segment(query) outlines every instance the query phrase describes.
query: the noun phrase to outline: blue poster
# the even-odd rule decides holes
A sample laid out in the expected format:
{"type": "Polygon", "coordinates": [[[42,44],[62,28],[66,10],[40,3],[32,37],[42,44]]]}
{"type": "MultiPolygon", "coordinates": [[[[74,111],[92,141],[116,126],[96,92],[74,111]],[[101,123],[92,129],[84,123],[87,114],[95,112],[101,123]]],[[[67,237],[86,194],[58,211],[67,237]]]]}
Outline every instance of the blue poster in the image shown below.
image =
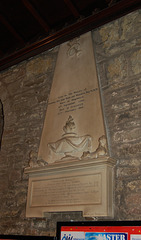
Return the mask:
{"type": "Polygon", "coordinates": [[[127,233],[98,233],[86,232],[85,235],[85,240],[127,240],[127,233]]]}

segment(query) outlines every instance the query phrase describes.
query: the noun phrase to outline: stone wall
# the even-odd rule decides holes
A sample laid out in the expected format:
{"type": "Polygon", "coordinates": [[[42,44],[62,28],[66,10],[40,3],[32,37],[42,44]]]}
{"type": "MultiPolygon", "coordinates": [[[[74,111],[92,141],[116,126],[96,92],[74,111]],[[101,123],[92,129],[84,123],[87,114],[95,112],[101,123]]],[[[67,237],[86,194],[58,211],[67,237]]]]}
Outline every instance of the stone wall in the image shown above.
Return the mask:
{"type": "MultiPolygon", "coordinates": [[[[115,188],[114,192],[115,198],[115,215],[114,219],[118,220],[133,219],[140,219],[141,207],[141,165],[140,161],[141,151],[141,123],[140,119],[141,115],[141,53],[140,46],[141,42],[140,19],[140,11],[136,11],[101,27],[93,31],[93,37],[99,81],[100,81],[104,116],[105,120],[110,152],[111,156],[118,160],[115,173],[115,188]]],[[[58,51],[58,47],[23,62],[0,73],[0,99],[2,100],[4,112],[4,130],[0,156],[0,234],[12,234],[55,235],[56,222],[63,220],[85,220],[82,216],[81,212],[61,213],[47,213],[44,219],[26,218],[25,213],[28,182],[28,178],[22,171],[28,164],[30,154],[37,154],[45,114],[55,66],[58,51]]]]}
{"type": "Polygon", "coordinates": [[[93,36],[96,58],[98,74],[100,82],[104,109],[104,113],[111,156],[117,160],[115,179],[115,218],[119,220],[130,219],[140,219],[141,209],[141,132],[141,29],[140,27],[141,15],[139,10],[117,20],[106,25],[105,25],[93,32],[93,36]]]}

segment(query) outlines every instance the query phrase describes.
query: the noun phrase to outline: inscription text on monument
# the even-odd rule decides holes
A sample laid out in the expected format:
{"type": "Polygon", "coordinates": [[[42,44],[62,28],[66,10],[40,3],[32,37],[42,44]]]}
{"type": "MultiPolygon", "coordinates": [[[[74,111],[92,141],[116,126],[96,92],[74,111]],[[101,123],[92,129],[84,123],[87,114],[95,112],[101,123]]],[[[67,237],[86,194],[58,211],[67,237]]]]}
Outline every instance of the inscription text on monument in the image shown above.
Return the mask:
{"type": "Polygon", "coordinates": [[[40,206],[64,205],[86,204],[100,204],[101,202],[101,174],[95,174],[93,175],[86,175],[74,177],[69,177],[53,179],[34,181],[32,183],[32,194],[31,207],[40,206]]]}

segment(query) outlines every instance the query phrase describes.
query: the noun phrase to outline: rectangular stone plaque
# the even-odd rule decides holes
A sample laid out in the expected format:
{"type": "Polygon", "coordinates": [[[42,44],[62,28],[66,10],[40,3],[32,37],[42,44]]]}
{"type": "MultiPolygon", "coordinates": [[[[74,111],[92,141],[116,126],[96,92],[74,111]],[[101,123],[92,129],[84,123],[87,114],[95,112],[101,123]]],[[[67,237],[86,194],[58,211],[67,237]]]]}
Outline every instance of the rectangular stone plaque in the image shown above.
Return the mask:
{"type": "Polygon", "coordinates": [[[115,162],[114,160],[107,157],[96,159],[92,159],[71,162],[65,164],[59,163],[40,168],[26,169],[25,173],[29,174],[29,182],[27,203],[26,214],[27,217],[43,217],[46,212],[77,211],[82,211],[84,216],[113,216],[112,200],[113,202],[113,169],[115,162]]]}
{"type": "Polygon", "coordinates": [[[31,205],[31,207],[54,206],[59,206],[82,204],[100,204],[101,202],[101,174],[92,174],[90,175],[85,175],[73,177],[67,177],[61,178],[63,177],[52,179],[47,179],[38,181],[36,180],[32,182],[31,205]]]}

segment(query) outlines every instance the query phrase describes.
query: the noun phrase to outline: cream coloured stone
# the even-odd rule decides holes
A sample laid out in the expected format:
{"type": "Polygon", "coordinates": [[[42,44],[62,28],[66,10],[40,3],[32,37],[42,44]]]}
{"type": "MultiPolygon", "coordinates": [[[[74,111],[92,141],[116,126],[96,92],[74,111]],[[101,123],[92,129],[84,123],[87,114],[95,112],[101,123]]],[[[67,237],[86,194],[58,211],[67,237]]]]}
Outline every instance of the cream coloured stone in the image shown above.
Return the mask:
{"type": "Polygon", "coordinates": [[[107,144],[102,112],[99,88],[95,64],[91,35],[90,32],[68,42],[60,45],[60,48],[50,95],[39,148],[38,157],[32,152],[30,156],[29,166],[25,169],[25,173],[29,175],[29,180],[26,217],[44,217],[49,212],[82,211],[85,217],[102,216],[113,217],[113,168],[116,162],[108,156],[107,144]]]}
{"type": "Polygon", "coordinates": [[[105,134],[101,105],[99,89],[92,42],[91,33],[89,32],[69,42],[64,43],[60,47],[57,61],[48,105],[39,149],[38,156],[49,163],[49,164],[65,158],[67,160],[79,158],[80,159],[84,151],[90,151],[94,152],[96,150],[98,143],[98,139],[105,134]]]}
{"type": "Polygon", "coordinates": [[[55,164],[51,164],[45,167],[40,168],[26,169],[25,173],[29,174],[29,182],[27,204],[26,213],[26,217],[44,217],[46,212],[78,211],[82,211],[84,217],[104,216],[113,217],[113,168],[115,164],[114,160],[108,157],[101,157],[97,159],[90,159],[78,161],[63,163],[59,162],[55,164]]]}

